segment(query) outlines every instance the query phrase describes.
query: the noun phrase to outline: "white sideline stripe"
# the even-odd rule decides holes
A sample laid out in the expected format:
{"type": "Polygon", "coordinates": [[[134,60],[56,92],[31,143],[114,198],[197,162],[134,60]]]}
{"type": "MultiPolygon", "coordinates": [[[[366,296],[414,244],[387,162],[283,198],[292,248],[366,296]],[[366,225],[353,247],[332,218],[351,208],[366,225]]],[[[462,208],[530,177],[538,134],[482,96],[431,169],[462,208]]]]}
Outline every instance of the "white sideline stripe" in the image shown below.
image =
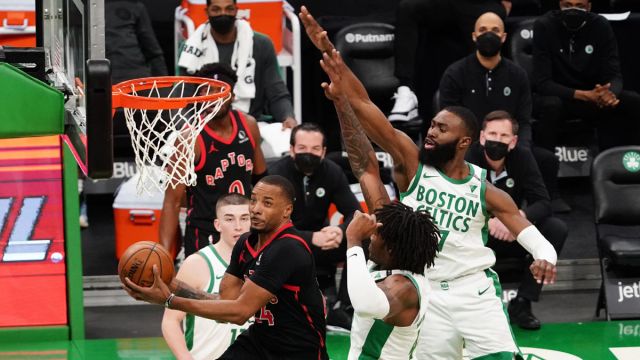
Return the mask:
{"type": "Polygon", "coordinates": [[[618,360],[635,360],[640,359],[640,347],[614,347],[609,349],[614,355],[618,360]]]}

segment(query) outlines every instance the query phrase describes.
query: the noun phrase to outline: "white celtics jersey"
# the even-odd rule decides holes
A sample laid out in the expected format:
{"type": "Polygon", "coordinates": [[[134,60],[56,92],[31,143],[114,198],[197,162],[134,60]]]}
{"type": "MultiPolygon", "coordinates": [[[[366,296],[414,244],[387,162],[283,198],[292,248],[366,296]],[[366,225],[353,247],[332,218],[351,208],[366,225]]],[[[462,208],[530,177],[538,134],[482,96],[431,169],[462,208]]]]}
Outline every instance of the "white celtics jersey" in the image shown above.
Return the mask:
{"type": "Polygon", "coordinates": [[[485,246],[488,239],[488,223],[489,216],[486,209],[485,198],[486,185],[485,176],[485,170],[475,165],[467,163],[470,171],[469,175],[464,179],[459,180],[450,178],[435,168],[421,164],[407,191],[401,194],[401,202],[411,207],[415,210],[426,209],[431,215],[440,230],[441,238],[439,245],[439,250],[433,267],[425,270],[425,274],[428,279],[434,281],[452,280],[491,267],[495,262],[495,257],[493,251],[485,246]]]}
{"type": "MultiPolygon", "coordinates": [[[[242,326],[229,323],[220,323],[216,321],[200,317],[187,314],[184,324],[184,330],[187,347],[192,355],[194,359],[216,359],[222,355],[239,334],[248,328],[249,323],[242,326]]],[[[202,256],[208,265],[210,276],[210,281],[202,290],[212,293],[218,293],[221,280],[225,273],[228,264],[222,258],[215,249],[213,245],[209,245],[196,253],[202,256]]]]}
{"type": "Polygon", "coordinates": [[[388,324],[379,319],[361,317],[355,312],[353,319],[350,338],[350,347],[348,360],[367,359],[402,360],[413,359],[419,336],[422,323],[424,319],[427,305],[427,290],[429,286],[424,276],[401,270],[387,270],[383,271],[371,271],[371,276],[378,282],[393,274],[400,274],[408,278],[416,287],[420,301],[420,309],[412,324],[405,327],[399,327],[388,324]]]}

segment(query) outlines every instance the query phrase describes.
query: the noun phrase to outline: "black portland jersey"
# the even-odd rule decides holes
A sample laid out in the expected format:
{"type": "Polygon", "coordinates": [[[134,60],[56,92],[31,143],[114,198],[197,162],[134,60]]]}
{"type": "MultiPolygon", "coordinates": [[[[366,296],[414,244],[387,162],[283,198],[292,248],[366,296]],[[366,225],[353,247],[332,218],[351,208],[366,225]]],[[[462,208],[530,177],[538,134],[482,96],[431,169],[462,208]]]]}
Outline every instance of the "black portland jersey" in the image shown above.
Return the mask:
{"type": "Polygon", "coordinates": [[[244,280],[248,279],[275,295],[268,304],[260,309],[255,315],[255,323],[241,336],[250,336],[270,353],[276,356],[280,354],[289,358],[312,359],[328,359],[325,346],[326,332],[324,299],[320,291],[316,278],[314,258],[308,246],[290,222],[279,229],[275,236],[266,242],[260,249],[256,248],[259,235],[254,231],[242,236],[235,245],[227,272],[244,280]]]}
{"type": "Polygon", "coordinates": [[[215,206],[219,196],[230,193],[248,194],[251,189],[251,179],[253,164],[255,142],[247,125],[245,117],[242,113],[232,110],[230,115],[233,128],[231,136],[225,140],[206,126],[198,136],[196,146],[200,147],[200,159],[195,165],[195,170],[197,177],[197,185],[187,187],[188,210],[187,223],[201,229],[205,229],[211,232],[215,231],[213,224],[215,217],[215,206]]]}

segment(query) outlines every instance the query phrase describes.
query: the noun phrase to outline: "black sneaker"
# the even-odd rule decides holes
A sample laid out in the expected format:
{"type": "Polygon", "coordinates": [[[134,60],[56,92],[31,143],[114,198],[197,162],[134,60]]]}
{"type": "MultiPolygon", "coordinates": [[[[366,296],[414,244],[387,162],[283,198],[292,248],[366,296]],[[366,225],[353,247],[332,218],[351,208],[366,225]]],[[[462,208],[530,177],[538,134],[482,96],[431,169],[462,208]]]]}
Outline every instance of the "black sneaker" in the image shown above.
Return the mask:
{"type": "Polygon", "coordinates": [[[531,302],[527,299],[521,297],[517,297],[510,301],[508,308],[508,311],[511,323],[515,323],[517,325],[521,328],[528,330],[536,330],[540,329],[541,325],[540,321],[532,314],[531,309],[531,302]]]}

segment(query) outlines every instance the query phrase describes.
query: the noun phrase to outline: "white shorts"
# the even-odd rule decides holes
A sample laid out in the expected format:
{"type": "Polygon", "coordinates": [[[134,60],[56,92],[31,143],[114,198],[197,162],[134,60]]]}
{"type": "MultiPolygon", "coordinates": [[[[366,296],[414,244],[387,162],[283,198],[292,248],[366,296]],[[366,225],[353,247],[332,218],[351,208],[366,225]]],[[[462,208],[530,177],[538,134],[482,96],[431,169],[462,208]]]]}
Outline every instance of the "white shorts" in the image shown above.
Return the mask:
{"type": "Polygon", "coordinates": [[[506,311],[501,300],[502,291],[497,274],[493,270],[488,269],[450,281],[442,282],[431,281],[431,293],[425,319],[422,326],[416,355],[416,359],[441,360],[462,359],[463,348],[465,348],[465,355],[472,359],[491,355],[490,359],[514,359],[521,355],[513,336],[506,311]]]}

